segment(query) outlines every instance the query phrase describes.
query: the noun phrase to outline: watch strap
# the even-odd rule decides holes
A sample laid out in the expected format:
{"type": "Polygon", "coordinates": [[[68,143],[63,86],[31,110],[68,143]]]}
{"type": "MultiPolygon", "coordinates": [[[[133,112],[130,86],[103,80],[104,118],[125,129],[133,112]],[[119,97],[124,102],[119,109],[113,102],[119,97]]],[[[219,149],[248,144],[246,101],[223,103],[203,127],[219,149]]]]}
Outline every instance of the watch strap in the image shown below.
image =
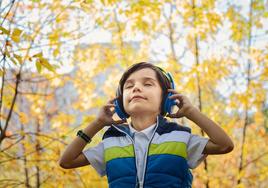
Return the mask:
{"type": "Polygon", "coordinates": [[[78,136],[84,140],[85,142],[90,143],[91,142],[91,138],[87,135],[81,130],[80,129],[77,133],[77,137],[78,136]]]}

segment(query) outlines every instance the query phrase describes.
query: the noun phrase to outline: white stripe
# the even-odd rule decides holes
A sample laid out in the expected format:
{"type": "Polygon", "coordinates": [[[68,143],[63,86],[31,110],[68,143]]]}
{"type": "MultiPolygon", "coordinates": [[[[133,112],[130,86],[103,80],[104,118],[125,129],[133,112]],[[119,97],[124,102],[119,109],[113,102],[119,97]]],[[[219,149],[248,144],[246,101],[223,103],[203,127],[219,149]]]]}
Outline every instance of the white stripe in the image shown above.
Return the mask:
{"type": "Polygon", "coordinates": [[[152,141],[153,144],[160,144],[164,142],[176,141],[177,142],[185,142],[183,143],[187,144],[190,138],[190,133],[183,131],[173,131],[169,133],[167,133],[160,135],[156,132],[154,137],[152,141]]]}
{"type": "Polygon", "coordinates": [[[131,139],[130,141],[127,137],[126,139],[126,136],[121,136],[123,137],[110,137],[103,140],[104,144],[104,149],[106,149],[112,147],[118,146],[119,147],[124,147],[132,144],[131,139]]]}

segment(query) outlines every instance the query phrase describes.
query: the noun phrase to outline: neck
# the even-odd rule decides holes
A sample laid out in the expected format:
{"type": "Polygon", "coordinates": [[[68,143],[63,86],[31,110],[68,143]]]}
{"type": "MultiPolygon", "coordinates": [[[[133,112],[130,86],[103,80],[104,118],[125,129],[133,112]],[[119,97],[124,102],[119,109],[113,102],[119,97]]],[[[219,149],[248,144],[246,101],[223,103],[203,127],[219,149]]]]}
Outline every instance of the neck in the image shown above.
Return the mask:
{"type": "Polygon", "coordinates": [[[138,131],[141,131],[149,127],[153,124],[156,123],[157,119],[157,115],[149,115],[143,116],[139,115],[141,116],[131,116],[131,123],[134,128],[138,131]]]}

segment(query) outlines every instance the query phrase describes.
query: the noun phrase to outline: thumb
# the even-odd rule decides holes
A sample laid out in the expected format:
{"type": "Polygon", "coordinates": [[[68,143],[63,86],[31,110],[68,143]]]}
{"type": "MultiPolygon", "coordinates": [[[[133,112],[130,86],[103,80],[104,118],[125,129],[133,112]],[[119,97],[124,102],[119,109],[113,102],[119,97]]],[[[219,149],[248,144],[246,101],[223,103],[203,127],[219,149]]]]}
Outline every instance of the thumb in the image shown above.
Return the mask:
{"type": "Polygon", "coordinates": [[[171,118],[179,118],[183,117],[183,114],[179,112],[178,112],[174,114],[168,114],[167,116],[171,118]]]}
{"type": "Polygon", "coordinates": [[[177,117],[175,115],[177,114],[168,114],[167,117],[173,118],[177,117]]]}
{"type": "Polygon", "coordinates": [[[114,120],[113,123],[116,124],[120,124],[128,122],[125,120],[127,119],[124,119],[120,120],[114,120]]]}

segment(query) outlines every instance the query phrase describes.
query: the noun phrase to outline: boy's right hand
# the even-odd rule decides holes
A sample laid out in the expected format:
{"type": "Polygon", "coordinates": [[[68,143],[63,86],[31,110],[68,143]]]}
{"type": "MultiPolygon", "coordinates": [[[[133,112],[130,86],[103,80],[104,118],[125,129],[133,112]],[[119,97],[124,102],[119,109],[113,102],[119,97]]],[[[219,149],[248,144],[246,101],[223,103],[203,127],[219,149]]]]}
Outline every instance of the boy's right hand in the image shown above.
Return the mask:
{"type": "Polygon", "coordinates": [[[96,121],[102,128],[105,126],[107,126],[113,124],[119,124],[124,123],[127,121],[125,120],[115,120],[114,121],[113,116],[115,112],[115,105],[113,103],[116,98],[109,100],[108,103],[101,108],[97,116],[96,121]],[[110,109],[113,108],[113,110],[110,109]]]}

